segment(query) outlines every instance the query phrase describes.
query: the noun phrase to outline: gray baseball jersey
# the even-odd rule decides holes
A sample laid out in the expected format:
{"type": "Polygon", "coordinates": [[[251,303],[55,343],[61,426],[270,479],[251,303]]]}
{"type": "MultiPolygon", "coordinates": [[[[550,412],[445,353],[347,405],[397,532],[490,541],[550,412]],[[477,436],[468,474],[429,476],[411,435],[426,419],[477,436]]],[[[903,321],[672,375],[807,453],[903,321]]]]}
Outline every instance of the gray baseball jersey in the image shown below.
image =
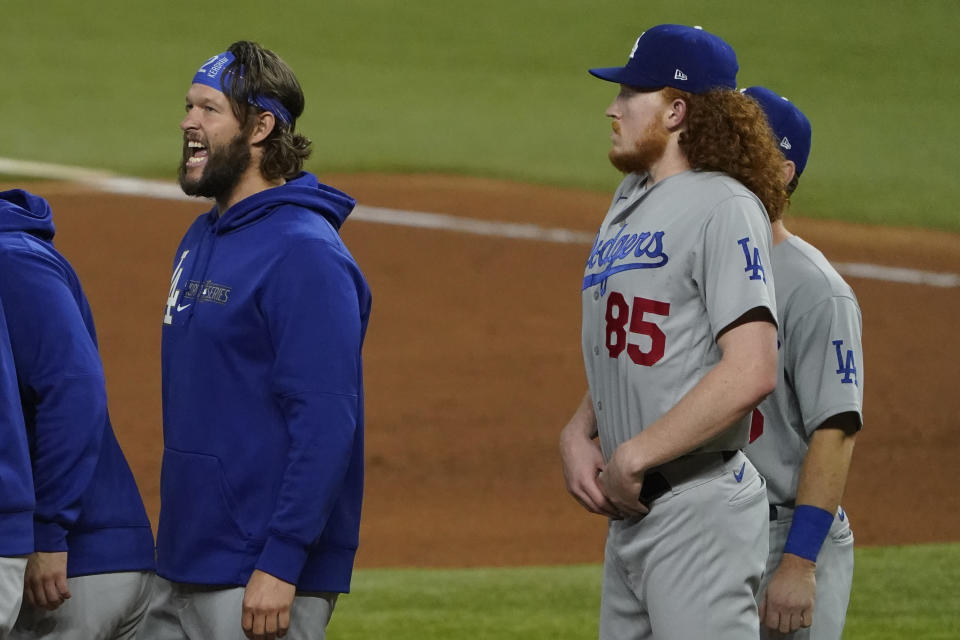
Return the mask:
{"type": "MultiPolygon", "coordinates": [[[[644,176],[628,175],[619,187],[587,261],[582,292],[582,349],[603,452],[608,459],[621,443],[637,435],[673,407],[721,358],[716,336],[747,311],[763,306],[775,317],[773,278],[768,269],[771,229],[760,200],[738,182],[720,173],[687,171],[648,187],[644,176]]],[[[600,623],[601,639],[686,639],[706,634],[718,640],[756,637],[760,629],[755,600],[767,556],[767,508],[764,480],[744,456],[715,453],[739,449],[748,442],[748,417],[698,448],[703,455],[682,457],[657,469],[670,488],[649,503],[650,513],[643,518],[611,521],[606,544],[600,623]]]]}
{"type": "MultiPolygon", "coordinates": [[[[774,505],[787,505],[776,510],[776,519],[769,523],[769,552],[760,593],[764,591],[779,565],[791,525],[799,478],[811,436],[816,428],[831,416],[846,412],[855,412],[862,423],[863,375],[860,310],[852,290],[817,248],[794,236],[776,245],[772,252],[773,268],[776,274],[780,351],[779,379],[776,389],[760,406],[754,416],[752,438],[756,439],[744,450],[766,479],[769,502],[774,505]]],[[[785,636],[762,629],[760,638],[841,638],[851,590],[854,563],[853,534],[845,510],[839,508],[817,559],[813,626],[785,636]]]]}
{"type": "MultiPolygon", "coordinates": [[[[772,233],[764,208],[755,195],[735,180],[721,173],[689,171],[664,179],[648,189],[646,177],[631,173],[622,181],[598,233],[586,265],[582,294],[582,350],[603,452],[608,459],[621,443],[635,436],[667,412],[720,360],[721,353],[716,341],[719,332],[752,308],[765,307],[776,317],[773,275],[768,268],[772,233]]],[[[705,452],[740,449],[747,444],[750,420],[748,416],[698,449],[705,452]]]]}
{"type": "Polygon", "coordinates": [[[773,269],[776,274],[780,370],[776,390],[761,403],[754,424],[753,442],[744,451],[767,480],[769,502],[775,505],[794,505],[799,476],[811,435],[828,417],[846,412],[855,412],[862,422],[863,381],[860,310],[853,291],[817,249],[795,235],[775,246],[772,253],[773,269]]]}

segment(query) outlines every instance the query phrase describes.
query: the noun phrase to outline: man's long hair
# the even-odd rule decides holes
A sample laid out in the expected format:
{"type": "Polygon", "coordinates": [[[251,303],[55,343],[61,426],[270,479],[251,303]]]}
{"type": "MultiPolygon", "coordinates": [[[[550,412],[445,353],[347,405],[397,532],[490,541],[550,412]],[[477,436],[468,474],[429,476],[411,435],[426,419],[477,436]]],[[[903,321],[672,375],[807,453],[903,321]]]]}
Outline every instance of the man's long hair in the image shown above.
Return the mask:
{"type": "Polygon", "coordinates": [[[739,92],[730,90],[715,90],[702,94],[693,94],[668,87],[663,90],[666,100],[682,99],[687,105],[684,128],[677,141],[693,169],[723,172],[738,180],[755,194],[763,204],[771,221],[778,220],[783,214],[788,196],[783,184],[782,168],[783,158],[774,141],[774,137],[763,112],[755,101],[739,92]]]}
{"type": "Polygon", "coordinates": [[[225,90],[234,114],[239,121],[243,132],[248,133],[252,131],[255,116],[265,110],[250,103],[253,96],[264,96],[280,102],[293,118],[288,124],[275,115],[275,125],[273,130],[260,145],[264,148],[259,170],[269,180],[294,178],[302,169],[304,162],[311,152],[311,141],[295,131],[296,121],[304,111],[305,100],[302,89],[292,70],[278,55],[254,42],[239,41],[232,44],[228,50],[236,58],[225,73],[232,76],[225,90]]]}

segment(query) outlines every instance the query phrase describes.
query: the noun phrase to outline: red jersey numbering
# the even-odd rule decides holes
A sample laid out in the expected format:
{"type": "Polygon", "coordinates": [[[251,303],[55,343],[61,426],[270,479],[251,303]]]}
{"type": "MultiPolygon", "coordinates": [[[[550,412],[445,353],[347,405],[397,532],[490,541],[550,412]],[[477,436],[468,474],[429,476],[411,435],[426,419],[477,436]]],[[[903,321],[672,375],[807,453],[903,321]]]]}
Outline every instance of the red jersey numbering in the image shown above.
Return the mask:
{"type": "Polygon", "coordinates": [[[657,324],[644,319],[644,313],[668,317],[670,310],[669,303],[638,297],[633,298],[632,309],[620,292],[611,291],[608,297],[606,313],[606,346],[611,358],[618,358],[624,349],[635,364],[643,366],[651,366],[663,358],[666,342],[666,336],[657,324]],[[644,352],[639,345],[628,341],[628,332],[648,336],[650,340],[650,348],[644,352]]]}
{"type": "Polygon", "coordinates": [[[765,418],[758,408],[755,408],[752,413],[749,438],[749,442],[752,443],[763,434],[765,418]]]}

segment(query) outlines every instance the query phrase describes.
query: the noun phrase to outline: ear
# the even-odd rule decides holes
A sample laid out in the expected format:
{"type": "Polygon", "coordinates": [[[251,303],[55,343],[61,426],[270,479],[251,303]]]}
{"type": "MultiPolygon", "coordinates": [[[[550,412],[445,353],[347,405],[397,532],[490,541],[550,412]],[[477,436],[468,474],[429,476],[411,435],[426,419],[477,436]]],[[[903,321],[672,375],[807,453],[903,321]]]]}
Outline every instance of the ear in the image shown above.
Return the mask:
{"type": "Polygon", "coordinates": [[[782,166],[783,184],[788,186],[796,173],[796,166],[794,162],[790,160],[785,160],[782,166]]]}
{"type": "Polygon", "coordinates": [[[682,98],[675,98],[667,104],[664,113],[664,124],[668,130],[672,131],[678,129],[684,122],[687,109],[687,104],[682,98]]]}
{"type": "Polygon", "coordinates": [[[250,136],[250,144],[258,144],[267,138],[273,130],[276,124],[275,117],[272,112],[267,111],[257,114],[254,126],[250,136]]]}

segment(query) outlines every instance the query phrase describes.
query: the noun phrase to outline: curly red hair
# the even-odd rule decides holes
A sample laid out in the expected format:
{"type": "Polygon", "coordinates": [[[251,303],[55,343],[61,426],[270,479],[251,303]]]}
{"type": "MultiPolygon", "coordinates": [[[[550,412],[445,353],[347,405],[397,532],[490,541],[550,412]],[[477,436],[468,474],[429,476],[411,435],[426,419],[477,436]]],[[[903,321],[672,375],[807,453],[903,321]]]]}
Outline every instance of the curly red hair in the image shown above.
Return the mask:
{"type": "Polygon", "coordinates": [[[782,167],[783,159],[774,141],[774,137],[763,112],[754,100],[736,91],[719,89],[702,94],[693,94],[668,87],[663,90],[667,101],[682,99],[687,106],[683,129],[678,142],[692,168],[709,171],[721,171],[738,180],[754,193],[763,204],[771,221],[780,219],[786,206],[788,197],[783,181],[782,167]]]}

